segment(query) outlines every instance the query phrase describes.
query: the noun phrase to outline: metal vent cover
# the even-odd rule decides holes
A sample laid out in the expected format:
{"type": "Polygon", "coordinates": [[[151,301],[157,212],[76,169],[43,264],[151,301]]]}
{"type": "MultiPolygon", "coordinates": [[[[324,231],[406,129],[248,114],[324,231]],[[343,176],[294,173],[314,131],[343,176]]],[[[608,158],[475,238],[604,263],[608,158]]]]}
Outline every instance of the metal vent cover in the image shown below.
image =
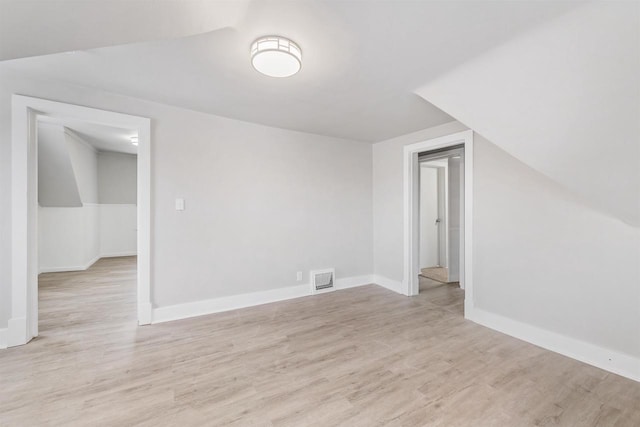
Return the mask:
{"type": "Polygon", "coordinates": [[[321,270],[310,271],[311,277],[312,293],[314,294],[327,292],[335,290],[335,273],[334,269],[325,269],[321,270]]]}

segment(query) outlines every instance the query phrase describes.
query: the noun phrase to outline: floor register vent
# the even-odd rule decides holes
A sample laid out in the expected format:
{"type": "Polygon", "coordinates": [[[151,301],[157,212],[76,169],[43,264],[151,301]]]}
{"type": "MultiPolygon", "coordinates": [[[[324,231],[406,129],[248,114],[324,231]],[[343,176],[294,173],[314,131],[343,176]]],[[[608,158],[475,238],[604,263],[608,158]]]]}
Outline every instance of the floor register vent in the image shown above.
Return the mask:
{"type": "Polygon", "coordinates": [[[315,294],[321,293],[328,292],[335,290],[335,273],[334,269],[325,269],[323,270],[319,270],[311,271],[311,275],[312,293],[315,294]]]}

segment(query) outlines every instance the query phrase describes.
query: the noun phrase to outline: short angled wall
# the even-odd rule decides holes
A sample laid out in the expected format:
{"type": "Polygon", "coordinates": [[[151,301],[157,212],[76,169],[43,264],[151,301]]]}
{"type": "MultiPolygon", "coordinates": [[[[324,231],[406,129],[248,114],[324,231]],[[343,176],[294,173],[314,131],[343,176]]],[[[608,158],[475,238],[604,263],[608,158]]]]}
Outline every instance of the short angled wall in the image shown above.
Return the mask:
{"type": "Polygon", "coordinates": [[[86,204],[81,207],[38,207],[38,214],[38,256],[39,272],[81,271],[86,269],[100,258],[100,248],[98,231],[100,214],[98,206],[94,204],[86,204]]]}

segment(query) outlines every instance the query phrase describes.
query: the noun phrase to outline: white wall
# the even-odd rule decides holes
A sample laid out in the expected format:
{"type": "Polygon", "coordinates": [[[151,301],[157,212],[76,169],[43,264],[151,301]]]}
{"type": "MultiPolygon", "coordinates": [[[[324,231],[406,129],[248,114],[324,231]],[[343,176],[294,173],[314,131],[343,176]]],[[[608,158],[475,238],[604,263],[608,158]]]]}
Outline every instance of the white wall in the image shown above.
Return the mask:
{"type": "Polygon", "coordinates": [[[481,137],[476,136],[474,165],[474,287],[476,307],[515,320],[639,358],[640,351],[640,230],[595,210],[561,186],[516,159],[481,137]]]}
{"type": "Polygon", "coordinates": [[[98,204],[99,214],[99,231],[100,257],[126,256],[135,255],[137,252],[137,205],[133,204],[98,204]]]}
{"type": "Polygon", "coordinates": [[[433,267],[438,265],[439,238],[438,227],[435,222],[438,217],[438,169],[421,165],[420,170],[420,205],[419,209],[420,219],[420,231],[419,252],[420,268],[433,267]]]}
{"type": "Polygon", "coordinates": [[[372,271],[372,220],[371,145],[363,143],[266,127],[83,88],[28,79],[0,70],[0,272],[0,328],[4,328],[10,313],[10,237],[10,184],[10,93],[18,93],[152,118],[152,299],[156,307],[296,285],[296,271],[303,271],[306,278],[310,269],[335,266],[337,278],[367,275],[372,271]],[[186,199],[186,211],[175,212],[174,201],[178,196],[186,199]]]}
{"type": "Polygon", "coordinates": [[[135,205],[137,202],[137,156],[131,154],[111,152],[99,152],[98,157],[97,172],[99,204],[124,204],[135,205]]]}
{"type": "Polygon", "coordinates": [[[98,231],[100,226],[99,221],[100,214],[98,205],[88,204],[81,207],[39,207],[38,214],[39,232],[38,244],[39,272],[68,271],[83,270],[87,268],[99,258],[100,246],[98,231]]]}
{"type": "Polygon", "coordinates": [[[137,253],[137,155],[112,152],[98,152],[98,186],[100,217],[100,253],[102,257],[133,255],[137,253]]]}
{"type": "MultiPolygon", "coordinates": [[[[45,148],[51,135],[39,135],[39,164],[51,165],[52,156],[68,157],[70,164],[67,168],[58,168],[52,171],[54,175],[53,182],[59,182],[55,174],[71,171],[72,188],[77,188],[82,206],[74,207],[67,205],[55,207],[47,206],[40,206],[38,212],[38,266],[40,272],[82,270],[87,268],[100,257],[100,209],[96,203],[98,198],[97,169],[97,151],[81,138],[68,129],[56,125],[42,124],[39,130],[49,132],[54,130],[60,143],[57,152],[40,149],[40,143],[45,148]]],[[[39,198],[60,202],[60,193],[59,189],[46,185],[39,187],[39,198]]]]}

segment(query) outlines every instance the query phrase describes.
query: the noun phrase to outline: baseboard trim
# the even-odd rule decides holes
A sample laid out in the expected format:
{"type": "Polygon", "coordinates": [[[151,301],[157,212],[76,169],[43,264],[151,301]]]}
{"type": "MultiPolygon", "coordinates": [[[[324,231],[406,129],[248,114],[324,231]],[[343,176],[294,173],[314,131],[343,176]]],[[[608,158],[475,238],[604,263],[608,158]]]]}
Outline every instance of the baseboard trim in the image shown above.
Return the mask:
{"type": "Polygon", "coordinates": [[[6,347],[12,347],[26,344],[31,338],[27,333],[27,322],[25,317],[13,317],[8,320],[5,339],[6,341],[6,347]]]}
{"type": "MultiPolygon", "coordinates": [[[[211,314],[243,308],[303,297],[312,296],[310,284],[299,285],[236,295],[156,308],[152,309],[151,323],[153,324],[211,314]]],[[[336,279],[336,291],[365,285],[372,284],[372,276],[367,275],[336,279]]]]}
{"type": "Polygon", "coordinates": [[[374,283],[372,275],[364,275],[362,276],[357,276],[345,278],[340,278],[336,279],[335,285],[337,290],[347,289],[366,285],[374,283]]]}
{"type": "Polygon", "coordinates": [[[8,332],[7,328],[3,328],[5,329],[0,329],[0,349],[6,349],[7,347],[7,338],[8,332]]]}
{"type": "Polygon", "coordinates": [[[39,269],[39,274],[43,273],[62,272],[85,271],[98,261],[102,257],[97,256],[85,264],[80,266],[55,267],[46,267],[39,269]]]}
{"type": "Polygon", "coordinates": [[[543,329],[479,309],[465,306],[465,317],[471,321],[546,349],[624,377],[640,382],[640,359],[632,356],[543,329]]]}
{"type": "Polygon", "coordinates": [[[136,256],[138,252],[122,252],[119,253],[102,254],[89,261],[87,264],[80,266],[54,267],[47,267],[39,269],[39,274],[45,273],[62,272],[85,271],[102,258],[122,257],[129,256],[136,256]]]}
{"type": "Polygon", "coordinates": [[[99,257],[101,258],[105,258],[120,257],[133,256],[137,256],[137,251],[132,251],[127,252],[111,253],[103,254],[99,257]]]}
{"type": "Polygon", "coordinates": [[[404,287],[403,287],[401,282],[396,281],[380,275],[373,275],[372,280],[373,278],[373,283],[397,293],[405,295],[404,291],[404,287]]]}
{"type": "Polygon", "coordinates": [[[154,308],[152,314],[152,322],[153,324],[210,314],[238,309],[280,301],[302,297],[310,295],[310,285],[299,285],[264,291],[248,293],[193,302],[162,307],[154,308]]]}
{"type": "Polygon", "coordinates": [[[145,302],[147,303],[142,303],[138,304],[138,323],[140,326],[147,325],[151,324],[152,320],[153,310],[151,303],[145,302]]]}

